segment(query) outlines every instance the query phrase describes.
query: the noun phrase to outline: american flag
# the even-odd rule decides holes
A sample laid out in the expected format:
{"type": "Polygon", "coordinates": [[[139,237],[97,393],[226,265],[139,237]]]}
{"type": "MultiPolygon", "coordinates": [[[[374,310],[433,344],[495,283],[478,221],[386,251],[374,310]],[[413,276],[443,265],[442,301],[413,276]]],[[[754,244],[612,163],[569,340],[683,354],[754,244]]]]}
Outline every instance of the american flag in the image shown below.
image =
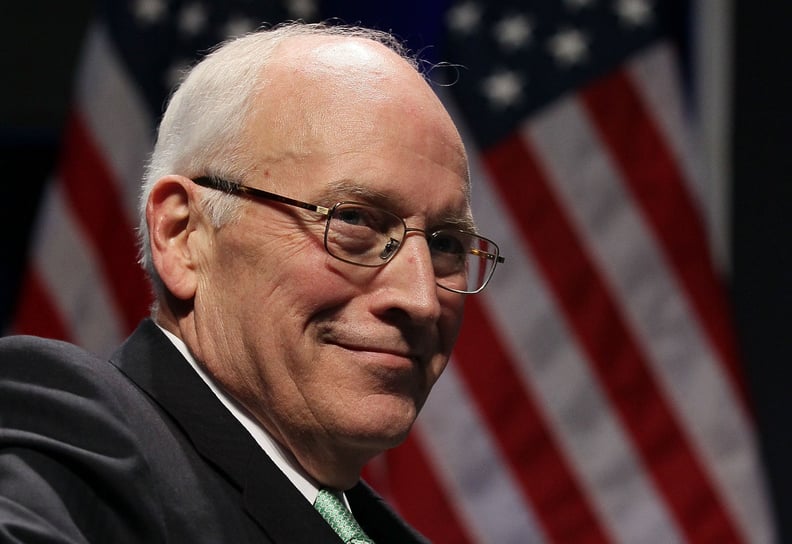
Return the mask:
{"type": "MultiPolygon", "coordinates": [[[[737,356],[730,316],[703,216],[707,186],[700,167],[676,49],[668,31],[674,3],[645,0],[574,0],[505,2],[466,0],[426,4],[423,28],[438,27],[435,56],[451,64],[428,71],[467,141],[472,166],[474,212],[481,231],[499,242],[507,260],[483,294],[468,297],[463,330],[454,356],[405,444],[376,458],[366,469],[366,477],[420,530],[437,543],[615,542],[636,543],[705,542],[774,542],[775,531],[758,454],[756,431],[737,356]]],[[[106,1],[87,35],[61,160],[43,198],[13,330],[68,339],[100,353],[108,353],[148,311],[149,290],[137,266],[134,229],[139,182],[169,90],[195,58],[226,37],[288,19],[316,20],[339,14],[308,0],[263,4],[251,1],[106,1]]]]}

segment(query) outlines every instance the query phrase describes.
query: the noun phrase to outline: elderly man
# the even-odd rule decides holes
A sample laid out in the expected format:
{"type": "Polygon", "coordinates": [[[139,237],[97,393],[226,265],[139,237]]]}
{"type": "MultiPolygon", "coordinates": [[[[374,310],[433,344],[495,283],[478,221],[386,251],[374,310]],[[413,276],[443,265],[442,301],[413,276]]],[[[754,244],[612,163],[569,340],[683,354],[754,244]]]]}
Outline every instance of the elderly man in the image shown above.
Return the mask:
{"type": "Polygon", "coordinates": [[[0,342],[0,539],[4,542],[284,542],[420,542],[420,538],[359,479],[368,460],[403,441],[449,358],[460,326],[465,296],[483,289],[501,258],[494,243],[473,233],[466,154],[448,114],[411,62],[388,35],[360,29],[294,24],[251,34],[223,45],[196,66],[174,95],[163,118],[141,198],[142,261],[152,280],[156,297],[151,319],[144,321],[108,363],[67,344],[35,338],[6,338],[0,342]]]}

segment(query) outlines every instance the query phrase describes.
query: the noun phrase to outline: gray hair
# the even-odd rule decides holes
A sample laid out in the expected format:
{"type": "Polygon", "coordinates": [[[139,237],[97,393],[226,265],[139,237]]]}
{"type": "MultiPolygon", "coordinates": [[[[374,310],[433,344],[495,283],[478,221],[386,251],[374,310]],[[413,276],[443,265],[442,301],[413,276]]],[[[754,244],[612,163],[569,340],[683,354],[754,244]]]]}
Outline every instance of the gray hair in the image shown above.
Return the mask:
{"type": "MultiPolygon", "coordinates": [[[[157,141],[144,175],[139,205],[139,226],[140,262],[152,281],[154,289],[160,294],[164,292],[162,282],[153,264],[145,211],[149,195],[156,182],[163,176],[177,174],[189,177],[207,175],[243,180],[255,166],[255,158],[247,155],[241,133],[251,112],[253,102],[261,87],[263,69],[267,66],[277,46],[285,40],[295,37],[319,35],[364,38],[383,44],[403,58],[418,71],[418,61],[409,55],[401,43],[389,33],[366,28],[323,24],[287,23],[247,34],[222,43],[191,69],[172,96],[159,126],[157,141]]],[[[213,226],[220,227],[238,216],[239,200],[218,191],[206,191],[201,204],[213,226]]]]}

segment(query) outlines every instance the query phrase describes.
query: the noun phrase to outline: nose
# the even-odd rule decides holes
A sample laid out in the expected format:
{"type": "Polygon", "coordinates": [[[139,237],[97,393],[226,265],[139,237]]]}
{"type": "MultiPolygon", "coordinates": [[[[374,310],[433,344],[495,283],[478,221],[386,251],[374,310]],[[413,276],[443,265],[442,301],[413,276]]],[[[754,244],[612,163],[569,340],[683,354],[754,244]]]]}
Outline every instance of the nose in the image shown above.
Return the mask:
{"type": "Polygon", "coordinates": [[[408,233],[397,253],[388,264],[381,269],[378,278],[382,295],[378,300],[383,312],[399,312],[408,316],[414,322],[429,322],[436,321],[442,313],[430,251],[423,232],[417,230],[408,233]]]}

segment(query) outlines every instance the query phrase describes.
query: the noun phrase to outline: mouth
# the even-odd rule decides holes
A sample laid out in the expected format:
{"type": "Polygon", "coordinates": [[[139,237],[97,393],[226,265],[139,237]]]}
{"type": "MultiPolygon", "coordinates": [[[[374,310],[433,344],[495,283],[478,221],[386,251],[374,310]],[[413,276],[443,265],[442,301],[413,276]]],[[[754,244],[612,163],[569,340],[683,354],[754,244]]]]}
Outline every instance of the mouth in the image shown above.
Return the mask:
{"type": "Polygon", "coordinates": [[[315,338],[319,343],[335,349],[342,358],[347,358],[381,375],[394,374],[424,374],[432,365],[432,361],[437,350],[436,340],[429,330],[405,330],[393,327],[384,328],[361,325],[323,321],[319,325],[315,338]]]}
{"type": "Polygon", "coordinates": [[[371,360],[371,362],[394,368],[408,366],[412,368],[416,365],[421,365],[425,358],[409,350],[372,344],[359,344],[339,342],[331,342],[331,344],[356,356],[371,360]]]}
{"type": "Polygon", "coordinates": [[[342,334],[335,330],[321,336],[320,342],[333,351],[327,354],[345,369],[340,371],[350,378],[354,376],[364,381],[352,381],[348,383],[357,383],[369,394],[383,394],[390,397],[409,398],[416,402],[422,403],[436,378],[433,374],[432,350],[423,348],[426,344],[421,341],[411,342],[402,335],[384,336],[386,335],[342,334]]]}

